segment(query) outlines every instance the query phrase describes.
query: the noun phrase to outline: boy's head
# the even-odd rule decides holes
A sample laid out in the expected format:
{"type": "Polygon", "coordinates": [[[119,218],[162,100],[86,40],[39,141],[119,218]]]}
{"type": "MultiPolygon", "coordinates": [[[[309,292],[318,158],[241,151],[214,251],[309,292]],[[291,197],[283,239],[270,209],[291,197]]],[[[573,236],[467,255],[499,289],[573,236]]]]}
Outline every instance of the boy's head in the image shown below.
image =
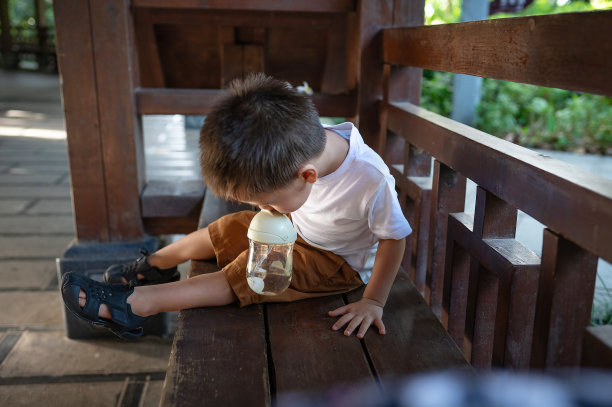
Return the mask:
{"type": "Polygon", "coordinates": [[[231,83],[228,94],[224,95],[205,121],[200,134],[201,167],[204,180],[214,194],[226,199],[248,201],[249,197],[282,189],[295,180],[304,163],[318,156],[325,148],[326,136],[317,113],[310,99],[299,93],[287,83],[259,74],[253,74],[242,80],[236,80],[231,83]]]}

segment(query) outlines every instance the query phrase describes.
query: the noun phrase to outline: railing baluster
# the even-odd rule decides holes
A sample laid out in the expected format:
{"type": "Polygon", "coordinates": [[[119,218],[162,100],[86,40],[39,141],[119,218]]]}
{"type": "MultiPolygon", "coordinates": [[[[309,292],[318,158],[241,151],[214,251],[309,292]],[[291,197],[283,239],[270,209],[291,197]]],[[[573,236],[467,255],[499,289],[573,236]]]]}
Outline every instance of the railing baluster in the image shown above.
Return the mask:
{"type": "Polygon", "coordinates": [[[542,264],[536,312],[536,328],[534,335],[532,366],[538,368],[548,367],[575,366],[580,364],[583,331],[589,323],[594,293],[597,265],[597,257],[566,239],[546,228],[543,233],[542,264]]]}
{"type": "Polygon", "coordinates": [[[431,205],[428,251],[428,263],[425,294],[425,298],[439,319],[442,315],[442,310],[445,258],[448,215],[453,212],[462,212],[464,208],[465,196],[466,178],[441,162],[434,160],[434,166],[431,205]]]}

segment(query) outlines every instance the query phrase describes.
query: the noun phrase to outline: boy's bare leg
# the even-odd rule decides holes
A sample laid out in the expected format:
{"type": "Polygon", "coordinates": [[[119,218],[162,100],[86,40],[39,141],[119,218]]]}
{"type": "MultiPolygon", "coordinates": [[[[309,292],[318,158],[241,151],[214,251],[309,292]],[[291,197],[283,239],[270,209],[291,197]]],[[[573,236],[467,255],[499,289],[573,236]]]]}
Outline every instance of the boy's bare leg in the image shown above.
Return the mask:
{"type": "Polygon", "coordinates": [[[149,256],[148,263],[152,266],[164,269],[174,267],[189,260],[200,260],[211,259],[215,257],[214,249],[208,232],[208,228],[203,228],[189,234],[177,241],[157,251],[149,256]]]}
{"type": "MultiPolygon", "coordinates": [[[[159,313],[199,307],[228,305],[236,301],[234,294],[222,270],[212,273],[199,275],[185,280],[163,284],[146,286],[137,286],[127,300],[135,314],[141,316],[149,316],[159,313]]],[[[106,304],[100,304],[99,316],[103,318],[111,318],[106,304]]],[[[86,297],[85,291],[81,290],[79,296],[79,304],[84,308],[86,297]]]]}

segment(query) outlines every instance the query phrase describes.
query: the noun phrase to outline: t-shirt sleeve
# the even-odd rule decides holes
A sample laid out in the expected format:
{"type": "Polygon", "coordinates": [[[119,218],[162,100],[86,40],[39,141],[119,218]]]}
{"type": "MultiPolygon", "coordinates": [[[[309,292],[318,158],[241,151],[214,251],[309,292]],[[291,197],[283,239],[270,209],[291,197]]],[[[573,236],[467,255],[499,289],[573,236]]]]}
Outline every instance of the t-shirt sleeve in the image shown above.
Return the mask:
{"type": "Polygon", "coordinates": [[[402,212],[395,189],[395,183],[390,175],[382,179],[375,193],[370,201],[368,218],[370,230],[380,239],[401,239],[409,235],[412,231],[411,227],[402,212]]]}

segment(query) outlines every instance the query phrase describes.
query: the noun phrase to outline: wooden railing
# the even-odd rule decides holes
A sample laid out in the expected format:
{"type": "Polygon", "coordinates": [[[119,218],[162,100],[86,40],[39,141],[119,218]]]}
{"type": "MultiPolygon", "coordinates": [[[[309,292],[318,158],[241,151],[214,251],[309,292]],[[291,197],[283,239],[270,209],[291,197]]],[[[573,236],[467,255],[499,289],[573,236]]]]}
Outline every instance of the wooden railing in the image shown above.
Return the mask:
{"type": "MultiPolygon", "coordinates": [[[[407,102],[390,100],[389,79],[394,69],[405,66],[467,74],[612,96],[612,42],[612,10],[483,21],[435,26],[384,29],[383,36],[385,91],[380,111],[381,131],[379,149],[384,152],[389,134],[402,138],[404,154],[400,160],[388,157],[406,215],[414,228],[404,263],[413,280],[458,345],[475,367],[507,366],[520,368],[580,365],[582,333],[590,320],[598,257],[612,262],[612,181],[579,169],[440,116],[407,102]],[[515,239],[518,209],[545,225],[541,258],[515,239]],[[464,212],[466,178],[477,184],[476,206],[473,214],[464,212]]],[[[394,137],[394,146],[401,145],[394,137]]]]}

